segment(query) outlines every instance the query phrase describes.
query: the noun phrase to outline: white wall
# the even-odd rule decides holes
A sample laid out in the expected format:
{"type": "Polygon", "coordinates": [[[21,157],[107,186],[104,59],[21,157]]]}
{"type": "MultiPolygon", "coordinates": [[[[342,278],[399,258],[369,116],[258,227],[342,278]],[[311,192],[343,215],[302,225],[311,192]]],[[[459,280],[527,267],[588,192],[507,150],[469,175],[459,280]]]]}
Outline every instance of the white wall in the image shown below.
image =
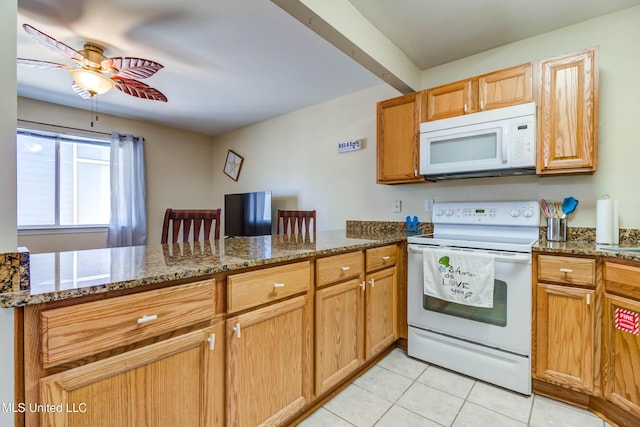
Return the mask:
{"type": "Polygon", "coordinates": [[[344,228],[345,218],[359,218],[363,219],[384,218],[386,202],[396,196],[397,188],[375,185],[376,140],[375,133],[376,101],[397,96],[397,91],[384,84],[371,90],[367,90],[333,100],[245,128],[216,138],[214,153],[214,198],[223,209],[224,193],[264,190],[273,190],[274,204],[273,209],[284,208],[317,209],[318,230],[344,228]],[[221,172],[226,152],[231,149],[245,158],[238,182],[234,182],[221,172]],[[341,154],[337,152],[337,143],[352,139],[363,139],[365,148],[359,151],[341,154]]]}
{"type": "MultiPolygon", "coordinates": [[[[148,244],[159,243],[164,212],[168,208],[213,208],[211,183],[213,178],[210,159],[213,155],[212,137],[100,113],[98,122],[91,129],[88,111],[55,105],[26,98],[18,98],[18,119],[70,127],[87,131],[91,130],[109,133],[114,130],[121,132],[144,136],[145,140],[145,160],[147,188],[148,244]]],[[[80,233],[68,234],[21,235],[18,240],[19,246],[25,246],[35,253],[42,252],[106,247],[106,233],[80,233]]],[[[15,139],[15,124],[12,135],[15,139]]],[[[132,102],[143,102],[138,99],[132,102]]]]}
{"type": "Polygon", "coordinates": [[[640,199],[634,189],[640,176],[637,160],[640,156],[638,137],[640,133],[640,86],[635,75],[640,68],[640,55],[635,44],[640,38],[640,6],[496,49],[423,72],[422,83],[425,88],[523,63],[600,45],[600,111],[599,170],[595,175],[539,178],[535,176],[467,179],[434,183],[411,184],[392,186],[375,184],[375,102],[399,95],[396,91],[383,85],[301,110],[218,137],[214,153],[214,198],[221,207],[224,193],[270,189],[276,198],[287,198],[287,206],[318,210],[318,229],[343,229],[345,219],[402,220],[408,215],[416,215],[422,220],[430,220],[430,215],[424,212],[424,199],[449,200],[495,200],[552,198],[558,201],[571,194],[581,201],[568,226],[595,227],[595,199],[606,193],[621,202],[620,226],[624,228],[640,228],[640,216],[634,214],[640,209],[640,199]],[[225,177],[221,171],[223,159],[229,148],[246,157],[238,183],[225,177]],[[338,155],[337,142],[362,137],[366,140],[365,150],[338,155]],[[391,213],[392,200],[402,200],[403,208],[400,214],[391,213]]]}
{"type": "MultiPolygon", "coordinates": [[[[16,89],[16,28],[17,6],[16,0],[2,0],[0,4],[0,53],[2,61],[0,61],[0,91],[3,95],[3,99],[0,105],[0,252],[15,252],[17,242],[16,231],[15,141],[16,103],[15,99],[16,89]]],[[[13,309],[0,309],[0,346],[3,350],[0,355],[0,404],[14,402],[13,385],[14,365],[13,342],[14,334],[13,309]]],[[[13,413],[0,411],[0,426],[13,426],[13,413]]]]}

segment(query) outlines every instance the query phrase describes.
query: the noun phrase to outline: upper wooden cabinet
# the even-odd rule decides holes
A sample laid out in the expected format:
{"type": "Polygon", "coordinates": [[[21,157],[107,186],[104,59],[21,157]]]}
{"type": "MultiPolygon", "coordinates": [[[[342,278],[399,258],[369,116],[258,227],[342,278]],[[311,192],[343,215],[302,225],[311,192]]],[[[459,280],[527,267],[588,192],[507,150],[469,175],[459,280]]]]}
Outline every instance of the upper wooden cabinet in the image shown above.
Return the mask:
{"type": "Polygon", "coordinates": [[[538,112],[537,174],[544,175],[549,174],[594,173],[597,169],[598,113],[599,93],[598,50],[595,48],[575,54],[540,61],[539,107],[538,112]]]}
{"type": "Polygon", "coordinates": [[[435,120],[457,116],[477,111],[477,80],[470,79],[451,83],[426,90],[427,100],[427,112],[426,117],[427,121],[435,120]]]}
{"type": "Polygon", "coordinates": [[[533,65],[529,63],[483,75],[478,78],[478,89],[479,111],[489,110],[499,108],[525,103],[533,101],[533,65]]]}
{"type": "Polygon", "coordinates": [[[531,63],[517,66],[433,88],[427,90],[427,121],[435,120],[504,107],[533,101],[533,65],[531,63]]]}
{"type": "Polygon", "coordinates": [[[421,182],[425,181],[423,177],[419,175],[419,123],[424,120],[423,92],[418,92],[379,102],[377,106],[377,183],[392,184],[398,183],[421,182]]]}

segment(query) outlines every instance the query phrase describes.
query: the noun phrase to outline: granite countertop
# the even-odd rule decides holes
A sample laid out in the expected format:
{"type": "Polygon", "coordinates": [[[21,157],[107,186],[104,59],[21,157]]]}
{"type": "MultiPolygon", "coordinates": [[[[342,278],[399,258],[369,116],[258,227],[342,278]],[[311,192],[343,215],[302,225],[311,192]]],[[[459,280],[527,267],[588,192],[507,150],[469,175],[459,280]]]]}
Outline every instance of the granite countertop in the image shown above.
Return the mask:
{"type": "Polygon", "coordinates": [[[574,255],[599,256],[636,261],[640,261],[640,243],[629,241],[624,242],[619,245],[599,245],[592,241],[584,240],[570,240],[561,242],[549,241],[542,239],[532,248],[534,252],[559,254],[574,255]]]}
{"type": "Polygon", "coordinates": [[[311,239],[300,236],[262,236],[222,239],[218,241],[127,247],[38,254],[31,254],[28,284],[18,290],[0,292],[0,307],[15,307],[71,298],[181,279],[197,278],[203,276],[316,256],[321,256],[399,242],[405,239],[404,235],[396,230],[361,230],[320,231],[311,239]]]}

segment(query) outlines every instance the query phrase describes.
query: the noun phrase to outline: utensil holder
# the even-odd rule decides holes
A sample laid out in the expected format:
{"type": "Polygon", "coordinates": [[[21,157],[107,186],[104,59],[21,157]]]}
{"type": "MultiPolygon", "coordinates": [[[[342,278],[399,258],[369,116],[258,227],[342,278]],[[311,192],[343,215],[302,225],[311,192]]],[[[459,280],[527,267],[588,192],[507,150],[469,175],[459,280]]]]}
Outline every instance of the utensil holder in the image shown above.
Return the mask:
{"type": "Polygon", "coordinates": [[[566,241],[566,218],[547,218],[547,241],[566,241]]]}

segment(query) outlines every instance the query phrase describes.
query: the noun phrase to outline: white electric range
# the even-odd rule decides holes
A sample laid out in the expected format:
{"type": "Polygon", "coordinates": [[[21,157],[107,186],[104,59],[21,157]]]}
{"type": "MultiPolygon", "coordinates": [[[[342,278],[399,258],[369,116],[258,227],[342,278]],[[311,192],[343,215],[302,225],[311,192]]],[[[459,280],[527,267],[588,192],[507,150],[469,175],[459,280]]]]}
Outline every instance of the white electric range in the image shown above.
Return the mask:
{"type": "Polygon", "coordinates": [[[434,234],[408,237],[408,321],[409,327],[408,352],[411,356],[527,395],[531,394],[531,322],[532,288],[531,249],[538,239],[540,215],[537,201],[480,201],[476,202],[436,202],[433,211],[434,234]],[[493,259],[494,267],[493,308],[483,308],[447,301],[426,295],[423,276],[424,252],[435,248],[488,255],[493,259]]]}

